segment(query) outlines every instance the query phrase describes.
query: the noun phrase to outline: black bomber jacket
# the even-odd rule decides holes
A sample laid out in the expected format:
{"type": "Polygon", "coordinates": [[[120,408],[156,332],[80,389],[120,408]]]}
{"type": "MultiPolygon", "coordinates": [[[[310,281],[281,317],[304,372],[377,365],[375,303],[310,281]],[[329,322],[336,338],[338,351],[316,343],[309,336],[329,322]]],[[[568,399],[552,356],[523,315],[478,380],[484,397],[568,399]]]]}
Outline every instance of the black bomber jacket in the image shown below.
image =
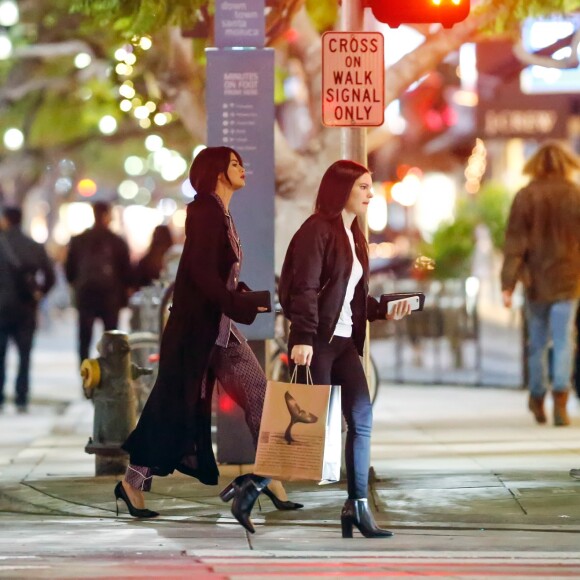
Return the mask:
{"type": "MultiPolygon", "coordinates": [[[[316,336],[321,340],[330,341],[337,324],[345,297],[353,263],[351,247],[341,217],[334,220],[329,220],[315,213],[305,221],[290,242],[282,270],[279,287],[281,300],[285,315],[291,322],[289,344],[294,345],[301,344],[312,345],[316,336]]],[[[368,260],[360,260],[363,265],[363,276],[357,285],[352,302],[353,338],[358,352],[362,355],[366,332],[366,321],[376,320],[378,316],[378,302],[368,295],[368,260]]],[[[368,252],[366,248],[356,247],[357,255],[368,252]]]]}

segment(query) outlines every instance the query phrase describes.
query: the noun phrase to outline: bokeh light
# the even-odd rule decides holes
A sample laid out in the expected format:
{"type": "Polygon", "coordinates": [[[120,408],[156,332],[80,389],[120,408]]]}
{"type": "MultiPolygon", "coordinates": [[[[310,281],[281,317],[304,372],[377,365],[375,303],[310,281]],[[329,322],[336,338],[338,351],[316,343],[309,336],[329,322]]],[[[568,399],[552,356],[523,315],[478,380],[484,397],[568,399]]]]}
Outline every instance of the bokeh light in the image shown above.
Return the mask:
{"type": "Polygon", "coordinates": [[[95,181],[89,178],[84,178],[79,181],[77,185],[77,190],[80,195],[84,197],[91,197],[96,193],[97,189],[97,185],[95,181]]]}

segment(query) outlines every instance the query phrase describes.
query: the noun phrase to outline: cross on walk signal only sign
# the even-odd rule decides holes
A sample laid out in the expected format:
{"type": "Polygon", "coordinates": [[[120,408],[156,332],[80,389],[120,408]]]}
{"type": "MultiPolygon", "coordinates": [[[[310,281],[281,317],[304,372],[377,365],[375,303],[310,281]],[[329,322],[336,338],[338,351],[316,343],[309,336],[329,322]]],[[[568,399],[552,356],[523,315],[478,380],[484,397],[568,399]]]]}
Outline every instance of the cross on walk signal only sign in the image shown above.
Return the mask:
{"type": "Polygon", "coordinates": [[[322,107],[322,121],[325,126],[333,127],[364,126],[381,126],[384,121],[384,38],[380,32],[325,32],[322,37],[323,54],[322,107]]]}

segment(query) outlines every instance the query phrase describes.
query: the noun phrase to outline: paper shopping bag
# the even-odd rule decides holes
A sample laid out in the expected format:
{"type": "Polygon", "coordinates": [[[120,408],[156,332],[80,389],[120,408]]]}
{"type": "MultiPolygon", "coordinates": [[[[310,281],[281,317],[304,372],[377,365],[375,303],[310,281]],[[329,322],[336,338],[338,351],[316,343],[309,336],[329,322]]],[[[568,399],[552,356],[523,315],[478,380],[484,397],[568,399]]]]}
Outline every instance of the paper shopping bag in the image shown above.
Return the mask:
{"type": "Polygon", "coordinates": [[[287,481],[315,481],[319,483],[329,483],[339,481],[340,477],[341,449],[341,386],[288,383],[269,381],[267,385],[254,471],[257,474],[287,481]]]}

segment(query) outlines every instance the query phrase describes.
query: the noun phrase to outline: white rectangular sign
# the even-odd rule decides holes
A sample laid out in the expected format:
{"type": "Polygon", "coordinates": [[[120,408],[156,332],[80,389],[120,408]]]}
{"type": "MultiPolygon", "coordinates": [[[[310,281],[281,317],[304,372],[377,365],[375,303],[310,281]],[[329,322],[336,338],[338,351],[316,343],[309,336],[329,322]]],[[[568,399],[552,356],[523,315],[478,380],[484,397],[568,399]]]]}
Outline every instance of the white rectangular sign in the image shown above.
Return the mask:
{"type": "Polygon", "coordinates": [[[384,121],[384,36],[378,32],[325,32],[322,37],[323,54],[322,107],[322,120],[324,125],[332,127],[349,126],[381,126],[384,121]]]}

